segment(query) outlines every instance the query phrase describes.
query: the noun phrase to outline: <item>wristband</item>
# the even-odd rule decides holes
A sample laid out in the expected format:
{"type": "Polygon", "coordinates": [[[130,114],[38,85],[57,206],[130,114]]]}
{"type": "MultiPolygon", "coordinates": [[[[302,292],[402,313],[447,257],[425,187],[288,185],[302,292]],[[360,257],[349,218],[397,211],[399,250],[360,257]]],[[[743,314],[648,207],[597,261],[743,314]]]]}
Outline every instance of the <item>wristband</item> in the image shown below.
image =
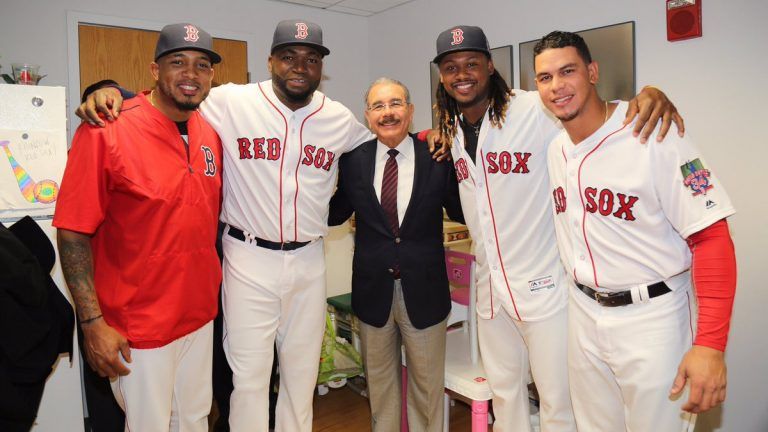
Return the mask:
{"type": "Polygon", "coordinates": [[[103,317],[103,313],[85,320],[80,321],[80,323],[81,325],[90,323],[98,319],[103,317]]]}

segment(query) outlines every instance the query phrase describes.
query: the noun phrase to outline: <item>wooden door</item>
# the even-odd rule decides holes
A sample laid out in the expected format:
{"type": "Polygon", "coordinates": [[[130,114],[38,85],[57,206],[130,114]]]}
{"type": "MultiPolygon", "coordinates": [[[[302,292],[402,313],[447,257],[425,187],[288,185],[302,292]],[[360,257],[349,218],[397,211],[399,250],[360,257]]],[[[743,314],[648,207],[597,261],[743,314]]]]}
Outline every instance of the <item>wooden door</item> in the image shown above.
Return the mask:
{"type": "MultiPolygon", "coordinates": [[[[91,84],[104,79],[113,79],[127,89],[138,91],[152,88],[155,84],[149,71],[149,66],[153,59],[159,32],[155,31],[79,24],[80,85],[81,91],[91,84]]],[[[214,66],[214,86],[229,82],[244,84],[248,82],[247,59],[247,43],[243,41],[213,38],[213,49],[222,56],[222,62],[214,66]]]]}

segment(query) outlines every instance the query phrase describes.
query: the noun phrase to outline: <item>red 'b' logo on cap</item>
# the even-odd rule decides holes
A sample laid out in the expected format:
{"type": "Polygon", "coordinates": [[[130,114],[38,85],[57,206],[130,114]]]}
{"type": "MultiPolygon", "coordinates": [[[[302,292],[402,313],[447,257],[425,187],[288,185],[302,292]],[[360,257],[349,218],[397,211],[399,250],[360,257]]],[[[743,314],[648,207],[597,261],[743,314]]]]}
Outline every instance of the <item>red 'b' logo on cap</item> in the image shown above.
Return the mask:
{"type": "Polygon", "coordinates": [[[186,35],[184,39],[184,40],[188,42],[197,42],[199,38],[199,32],[197,28],[195,26],[191,25],[185,25],[186,35]]]}
{"type": "Polygon", "coordinates": [[[295,36],[296,39],[306,39],[308,36],[308,27],[305,23],[299,22],[300,23],[296,23],[297,32],[295,36]]]}
{"type": "Polygon", "coordinates": [[[451,31],[453,38],[451,45],[458,45],[462,43],[464,39],[463,34],[463,30],[461,29],[455,29],[451,31]]]}

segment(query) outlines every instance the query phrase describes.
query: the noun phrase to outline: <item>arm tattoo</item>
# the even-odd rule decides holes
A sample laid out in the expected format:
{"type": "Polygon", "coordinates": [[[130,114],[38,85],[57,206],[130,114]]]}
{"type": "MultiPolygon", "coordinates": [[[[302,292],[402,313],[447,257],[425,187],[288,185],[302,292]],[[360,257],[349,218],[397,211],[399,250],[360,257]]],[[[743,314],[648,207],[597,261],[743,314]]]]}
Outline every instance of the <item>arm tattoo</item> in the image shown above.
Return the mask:
{"type": "Polygon", "coordinates": [[[79,319],[85,320],[101,314],[94,286],[93,275],[92,254],[90,240],[87,236],[74,234],[64,236],[59,234],[59,247],[62,270],[75,303],[79,319]]]}

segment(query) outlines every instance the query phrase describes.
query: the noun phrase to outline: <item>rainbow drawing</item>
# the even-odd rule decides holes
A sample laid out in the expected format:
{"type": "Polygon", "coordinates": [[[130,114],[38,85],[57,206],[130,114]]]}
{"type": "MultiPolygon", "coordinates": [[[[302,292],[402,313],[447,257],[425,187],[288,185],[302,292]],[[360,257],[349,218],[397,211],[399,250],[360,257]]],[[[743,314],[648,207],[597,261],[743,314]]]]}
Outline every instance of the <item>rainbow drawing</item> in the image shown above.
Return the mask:
{"type": "Polygon", "coordinates": [[[24,168],[15,159],[9,147],[10,141],[2,140],[0,144],[4,151],[8,159],[19,187],[21,193],[25,200],[31,203],[49,204],[55,202],[59,191],[59,186],[55,181],[48,179],[36,182],[32,179],[24,168]]]}

